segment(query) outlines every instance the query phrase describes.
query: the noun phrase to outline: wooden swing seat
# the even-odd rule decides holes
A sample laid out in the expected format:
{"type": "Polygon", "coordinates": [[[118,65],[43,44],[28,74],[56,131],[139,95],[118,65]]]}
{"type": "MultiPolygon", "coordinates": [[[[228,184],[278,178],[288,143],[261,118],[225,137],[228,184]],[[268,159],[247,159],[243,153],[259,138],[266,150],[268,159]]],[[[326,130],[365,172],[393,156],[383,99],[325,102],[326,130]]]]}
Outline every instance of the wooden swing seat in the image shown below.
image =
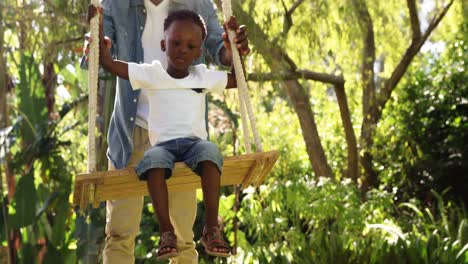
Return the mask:
{"type": "MultiPolygon", "coordinates": [[[[103,201],[134,197],[148,195],[146,181],[140,181],[136,175],[134,167],[129,167],[124,169],[111,171],[106,171],[78,174],[75,179],[73,202],[74,206],[79,205],[82,210],[86,209],[89,203],[95,208],[103,201]]],[[[279,156],[279,151],[275,150],[273,151],[256,153],[230,157],[225,158],[221,180],[221,186],[241,184],[244,189],[250,185],[257,187],[262,183],[275,164],[279,156]]],[[[177,162],[175,166],[172,177],[167,181],[168,189],[181,191],[186,190],[201,188],[201,184],[200,177],[192,172],[183,162],[177,162]]]]}

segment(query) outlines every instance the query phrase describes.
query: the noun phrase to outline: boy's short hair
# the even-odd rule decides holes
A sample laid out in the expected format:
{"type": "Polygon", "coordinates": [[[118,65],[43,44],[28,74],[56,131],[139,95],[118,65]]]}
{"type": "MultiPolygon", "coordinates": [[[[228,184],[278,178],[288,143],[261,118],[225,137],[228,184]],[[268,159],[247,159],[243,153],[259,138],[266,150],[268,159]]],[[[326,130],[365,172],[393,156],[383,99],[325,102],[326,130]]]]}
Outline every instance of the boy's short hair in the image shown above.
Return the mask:
{"type": "Polygon", "coordinates": [[[192,11],[183,9],[184,10],[179,10],[171,12],[165,20],[164,23],[164,31],[166,31],[174,21],[190,21],[196,24],[201,27],[202,33],[202,39],[204,40],[207,34],[207,30],[205,22],[203,18],[198,14],[192,11]]]}

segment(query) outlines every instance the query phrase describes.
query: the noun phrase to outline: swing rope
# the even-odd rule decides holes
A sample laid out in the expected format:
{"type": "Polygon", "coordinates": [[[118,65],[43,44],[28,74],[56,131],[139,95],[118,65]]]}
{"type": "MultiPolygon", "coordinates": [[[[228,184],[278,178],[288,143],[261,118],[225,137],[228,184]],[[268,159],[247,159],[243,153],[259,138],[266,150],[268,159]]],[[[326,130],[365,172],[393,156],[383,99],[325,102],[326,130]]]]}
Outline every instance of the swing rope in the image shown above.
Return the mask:
{"type": "MultiPolygon", "coordinates": [[[[247,153],[251,153],[250,139],[248,129],[248,124],[246,114],[246,107],[248,112],[248,116],[251,123],[251,127],[254,137],[257,152],[263,152],[263,148],[256,125],[256,121],[248,94],[246,80],[240,55],[233,41],[236,33],[232,30],[228,30],[228,34],[232,49],[232,61],[236,75],[236,79],[238,88],[239,99],[245,147],[247,153]]],[[[235,213],[234,222],[234,245],[233,250],[234,256],[237,252],[237,241],[238,219],[237,214],[239,210],[240,188],[238,184],[235,189],[235,204],[234,209],[235,213]]],[[[232,8],[230,0],[222,0],[222,7],[225,20],[226,22],[232,15],[232,8]]]]}
{"type": "MultiPolygon", "coordinates": [[[[250,142],[247,121],[247,117],[245,113],[245,109],[247,109],[248,117],[253,134],[256,147],[256,152],[263,152],[263,148],[257,128],[256,123],[256,119],[253,113],[253,111],[249,96],[248,97],[247,85],[246,80],[241,61],[241,58],[239,53],[234,42],[233,41],[235,37],[235,32],[232,30],[228,30],[228,34],[232,49],[232,62],[234,66],[237,84],[239,92],[239,97],[241,113],[241,117],[243,126],[244,142],[247,153],[251,153],[250,142]]],[[[232,6],[230,0],[223,0],[222,3],[223,13],[226,22],[232,15],[232,6]]]]}
{"type": "MultiPolygon", "coordinates": [[[[99,67],[99,18],[100,14],[97,11],[97,15],[92,18],[90,22],[90,30],[92,41],[89,48],[89,57],[88,64],[89,62],[88,77],[88,88],[89,92],[88,101],[88,148],[88,172],[92,172],[96,171],[96,133],[95,125],[96,127],[97,104],[98,75],[99,67]]],[[[91,0],[91,2],[97,9],[99,6],[99,0],[91,0]]]]}

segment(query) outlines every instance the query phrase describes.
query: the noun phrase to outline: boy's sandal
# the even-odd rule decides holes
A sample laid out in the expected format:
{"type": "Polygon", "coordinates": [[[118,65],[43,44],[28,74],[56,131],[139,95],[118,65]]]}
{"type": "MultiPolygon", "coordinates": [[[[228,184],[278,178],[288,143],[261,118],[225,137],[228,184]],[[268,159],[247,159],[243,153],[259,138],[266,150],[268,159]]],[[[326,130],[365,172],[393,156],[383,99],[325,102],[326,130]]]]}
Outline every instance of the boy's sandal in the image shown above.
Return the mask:
{"type": "Polygon", "coordinates": [[[156,258],[157,261],[160,261],[165,260],[169,258],[174,257],[179,255],[179,251],[177,245],[177,238],[175,234],[171,231],[168,231],[161,234],[158,249],[158,254],[156,258]],[[160,253],[162,249],[165,249],[170,250],[164,253],[160,253]],[[171,250],[176,249],[176,252],[171,250]]]}
{"type": "Polygon", "coordinates": [[[226,258],[230,256],[231,250],[231,249],[228,244],[224,240],[220,230],[219,227],[212,227],[208,228],[204,227],[203,234],[201,238],[201,242],[204,247],[207,254],[210,255],[220,257],[224,257],[226,258]],[[218,249],[218,251],[213,251],[214,248],[218,249]]]}

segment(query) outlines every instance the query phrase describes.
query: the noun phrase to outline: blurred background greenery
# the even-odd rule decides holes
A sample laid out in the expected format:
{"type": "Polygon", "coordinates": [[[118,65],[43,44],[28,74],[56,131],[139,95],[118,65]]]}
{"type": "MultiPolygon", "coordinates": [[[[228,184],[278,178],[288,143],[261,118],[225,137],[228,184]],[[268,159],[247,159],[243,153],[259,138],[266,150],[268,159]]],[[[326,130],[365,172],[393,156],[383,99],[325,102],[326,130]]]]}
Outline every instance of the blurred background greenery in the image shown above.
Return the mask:
{"type": "MultiPolygon", "coordinates": [[[[390,0],[386,1],[344,0],[331,1],[317,0],[245,0],[232,2],[239,22],[247,25],[252,52],[245,59],[251,95],[265,149],[278,149],[281,153],[280,159],[263,185],[256,189],[223,188],[220,210],[226,236],[238,254],[227,260],[209,258],[199,246],[200,263],[468,263],[468,72],[468,6],[463,0],[390,0]]],[[[86,171],[87,99],[87,73],[79,68],[84,35],[87,31],[85,16],[88,2],[71,0],[1,0],[0,5],[0,192],[0,263],[82,263],[100,263],[103,244],[105,217],[105,207],[79,212],[70,205],[74,175],[86,171]]],[[[209,118],[211,139],[228,155],[244,153],[236,93],[227,93],[221,97],[211,97],[209,118]]],[[[146,197],[140,233],[136,241],[136,263],[153,263],[158,237],[158,229],[150,202],[146,197]]],[[[113,106],[114,78],[102,72],[99,88],[99,170],[107,170],[105,157],[107,124],[113,106]]],[[[194,232],[198,241],[202,228],[203,206],[200,201],[194,232]]]]}

